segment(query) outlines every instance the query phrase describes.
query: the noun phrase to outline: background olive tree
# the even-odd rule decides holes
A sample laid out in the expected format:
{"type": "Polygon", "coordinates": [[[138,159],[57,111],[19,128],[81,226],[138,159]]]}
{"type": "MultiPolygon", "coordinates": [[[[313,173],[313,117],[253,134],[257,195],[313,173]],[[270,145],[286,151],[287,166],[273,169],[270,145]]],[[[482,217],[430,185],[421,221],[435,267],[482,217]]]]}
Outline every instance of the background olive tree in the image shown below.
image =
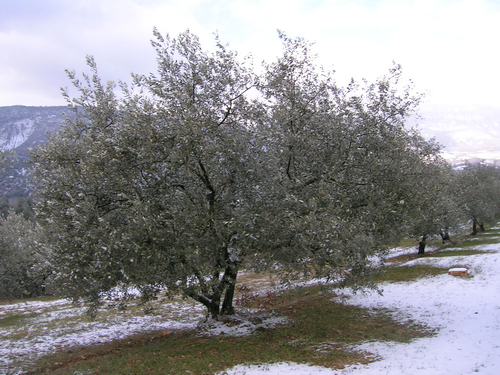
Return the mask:
{"type": "Polygon", "coordinates": [[[438,154],[439,146],[432,141],[420,142],[417,146],[422,157],[415,162],[412,168],[415,172],[414,181],[415,188],[413,194],[411,206],[407,207],[411,220],[408,234],[418,239],[418,254],[425,254],[426,242],[429,237],[441,237],[444,243],[450,240],[450,232],[456,231],[463,223],[463,217],[454,198],[453,171],[451,166],[438,154]]]}
{"type": "Polygon", "coordinates": [[[482,163],[472,164],[467,162],[465,167],[455,172],[454,191],[454,195],[459,207],[465,216],[472,224],[472,235],[476,235],[479,226],[480,230],[484,230],[484,222],[494,222],[500,216],[500,170],[495,166],[482,163]]]}
{"type": "Polygon", "coordinates": [[[283,56],[264,66],[263,76],[256,76],[248,59],[242,61],[217,40],[215,53],[203,51],[197,38],[187,31],[174,40],[155,31],[158,71],[148,76],[134,75],[133,86],[122,85],[123,97],[116,98],[113,83],[102,84],[94,60],[88,57],[91,74],[80,81],[72,71],[69,76],[80,95],[76,99],[65,93],[75,117],[68,117],[60,132],[50,136],[50,142],[31,153],[38,196],[37,217],[47,236],[55,278],[64,297],[85,300],[95,312],[104,294],[117,288],[137,287],[146,301],[162,290],[172,294],[180,293],[205,305],[213,317],[234,312],[232,304],[238,271],[243,266],[259,271],[268,270],[279,273],[285,281],[297,277],[323,277],[339,279],[354,286],[369,279],[369,259],[405,234],[412,218],[407,212],[419,185],[413,182],[421,177],[413,168],[416,162],[432,162],[432,152],[423,154],[418,146],[426,142],[405,126],[405,119],[414,112],[420,98],[398,84],[402,71],[396,64],[387,75],[374,83],[351,84],[341,89],[334,83],[332,74],[317,67],[310,44],[301,39],[291,39],[282,34],[283,56]]]}
{"type": "Polygon", "coordinates": [[[11,209],[6,217],[0,216],[0,299],[16,299],[41,295],[45,292],[45,279],[43,275],[37,271],[36,267],[37,263],[36,255],[40,241],[40,238],[37,226],[31,221],[25,219],[22,213],[17,214],[11,209]]]}

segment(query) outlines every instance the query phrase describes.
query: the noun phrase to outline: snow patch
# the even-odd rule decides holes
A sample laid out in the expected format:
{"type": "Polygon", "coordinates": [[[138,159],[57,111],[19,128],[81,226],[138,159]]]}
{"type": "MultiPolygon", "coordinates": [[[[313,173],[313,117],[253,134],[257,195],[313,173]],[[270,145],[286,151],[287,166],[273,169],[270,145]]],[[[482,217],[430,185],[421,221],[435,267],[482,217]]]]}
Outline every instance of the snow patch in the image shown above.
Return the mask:
{"type": "Polygon", "coordinates": [[[223,335],[233,337],[238,337],[247,336],[257,331],[267,330],[276,328],[279,325],[288,324],[288,319],[284,317],[279,317],[272,314],[256,313],[257,314],[247,313],[239,313],[233,316],[223,317],[219,320],[209,319],[207,321],[203,322],[198,325],[199,336],[206,336],[210,337],[223,335]]]}
{"type": "Polygon", "coordinates": [[[7,316],[19,316],[23,318],[24,326],[14,329],[8,326],[0,329],[0,374],[19,374],[23,372],[20,364],[27,365],[35,362],[39,357],[76,346],[84,346],[97,344],[125,338],[135,334],[151,331],[187,329],[194,329],[204,310],[203,306],[185,301],[180,301],[163,305],[157,309],[155,315],[142,315],[134,316],[131,311],[127,311],[106,317],[104,309],[94,322],[84,316],[85,308],[73,306],[67,299],[46,302],[26,302],[0,306],[0,318],[7,316]],[[73,318],[78,316],[82,317],[79,322],[73,322],[73,318]]]}
{"type": "Polygon", "coordinates": [[[500,252],[500,245],[476,245],[475,250],[486,250],[492,253],[458,257],[435,258],[431,257],[417,259],[406,264],[426,264],[446,268],[450,268],[461,264],[474,271],[474,277],[468,278],[451,277],[447,274],[403,283],[386,283],[382,285],[383,295],[373,292],[357,294],[346,291],[342,300],[346,303],[372,309],[388,309],[394,311],[393,316],[404,323],[410,321],[425,324],[438,333],[432,337],[417,339],[409,343],[381,342],[365,342],[351,348],[371,353],[380,359],[370,364],[349,366],[341,370],[329,369],[317,366],[300,365],[292,363],[283,363],[264,365],[240,365],[224,372],[229,375],[285,374],[302,375],[310,374],[347,375],[409,375],[450,374],[463,375],[474,374],[495,375],[499,373],[500,363],[500,252]]]}
{"type": "Polygon", "coordinates": [[[16,148],[25,142],[33,132],[35,129],[35,119],[22,119],[24,120],[19,120],[11,124],[6,125],[3,130],[0,134],[0,151],[4,151],[9,150],[16,148]]]}
{"type": "Polygon", "coordinates": [[[307,365],[283,362],[282,363],[270,364],[259,364],[247,366],[243,365],[234,366],[230,371],[226,371],[221,374],[234,375],[240,375],[281,374],[307,375],[326,374],[330,375],[339,373],[330,369],[318,366],[307,365]]]}

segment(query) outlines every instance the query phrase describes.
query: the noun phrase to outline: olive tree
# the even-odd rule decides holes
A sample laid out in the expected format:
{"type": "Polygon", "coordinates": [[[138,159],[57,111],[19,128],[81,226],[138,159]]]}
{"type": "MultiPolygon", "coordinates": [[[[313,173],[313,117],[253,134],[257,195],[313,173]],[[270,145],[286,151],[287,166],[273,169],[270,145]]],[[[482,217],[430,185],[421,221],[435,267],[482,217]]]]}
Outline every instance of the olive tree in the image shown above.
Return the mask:
{"type": "Polygon", "coordinates": [[[484,231],[484,222],[491,222],[498,218],[500,211],[500,170],[495,166],[482,163],[475,164],[467,163],[463,169],[456,171],[454,184],[455,192],[455,196],[460,208],[468,220],[472,222],[472,231],[471,235],[476,235],[478,226],[484,231]]]}
{"type": "Polygon", "coordinates": [[[405,119],[416,107],[419,98],[398,86],[401,69],[396,65],[387,76],[372,84],[337,88],[330,74],[317,68],[308,43],[282,35],[284,54],[266,67],[261,78],[253,73],[249,59],[242,61],[217,40],[215,53],[204,52],[197,38],[187,31],[174,40],[155,31],[158,71],[148,76],[135,75],[131,87],[122,84],[123,97],[116,98],[113,83],[102,84],[94,60],[87,58],[92,73],[79,80],[73,72],[67,72],[79,94],[77,99],[65,94],[76,116],[68,117],[60,132],[50,135],[50,142],[31,153],[38,195],[37,218],[43,226],[50,245],[55,277],[63,296],[87,301],[95,311],[106,292],[131,285],[139,288],[146,301],[161,291],[187,296],[205,305],[211,317],[234,313],[232,304],[238,272],[242,266],[278,272],[284,280],[297,276],[338,278],[354,285],[366,276],[370,257],[403,233],[400,228],[406,224],[405,202],[412,199],[409,158],[418,157],[412,144],[414,135],[405,128],[405,119]]]}
{"type": "Polygon", "coordinates": [[[25,219],[22,214],[17,214],[11,210],[6,217],[0,217],[0,299],[15,299],[40,295],[44,293],[44,279],[35,271],[36,261],[37,243],[39,239],[37,226],[32,222],[25,219]]]}
{"type": "Polygon", "coordinates": [[[455,230],[463,223],[463,217],[460,213],[453,191],[453,172],[450,164],[445,161],[439,154],[440,146],[432,140],[428,141],[420,140],[415,145],[420,157],[414,160],[412,168],[414,172],[413,182],[414,186],[412,199],[407,212],[410,216],[409,234],[416,237],[419,241],[418,254],[424,254],[427,240],[429,236],[441,236],[443,243],[450,240],[450,232],[455,230]]]}
{"type": "Polygon", "coordinates": [[[134,76],[134,87],[124,87],[124,98],[119,100],[114,96],[112,83],[101,84],[94,61],[87,59],[93,73],[80,82],[71,71],[69,75],[81,96],[70,102],[77,115],[74,120],[69,118],[61,131],[51,136],[49,143],[32,154],[40,197],[37,217],[48,228],[61,290],[67,297],[82,298],[96,308],[103,293],[115,287],[133,285],[141,290],[145,299],[152,297],[162,288],[171,293],[182,293],[204,304],[212,316],[233,313],[232,301],[237,273],[244,253],[253,250],[253,233],[259,225],[258,214],[263,209],[251,190],[265,177],[259,174],[256,154],[250,151],[254,137],[251,130],[252,107],[245,95],[254,85],[254,76],[246,66],[237,62],[235,54],[218,43],[216,52],[212,54],[203,51],[196,37],[187,31],[176,39],[164,38],[157,32],[154,46],[157,50],[159,66],[157,75],[134,76]]]}
{"type": "Polygon", "coordinates": [[[414,113],[421,97],[412,93],[410,87],[400,88],[401,68],[396,64],[386,76],[371,84],[352,82],[346,89],[336,86],[330,73],[316,68],[308,43],[300,39],[292,40],[283,35],[285,53],[278,61],[267,66],[263,91],[267,100],[268,117],[270,122],[264,130],[273,147],[274,155],[270,160],[283,196],[280,208],[270,215],[286,218],[280,228],[281,242],[290,243],[280,251],[278,244],[266,256],[282,265],[292,266],[304,273],[341,279],[347,282],[369,276],[369,262],[379,251],[415,230],[416,226],[423,223],[422,214],[429,221],[433,203],[429,187],[446,163],[439,157],[439,144],[425,141],[416,131],[406,128],[406,119],[414,113]],[[280,210],[286,214],[275,215],[280,210]]]}

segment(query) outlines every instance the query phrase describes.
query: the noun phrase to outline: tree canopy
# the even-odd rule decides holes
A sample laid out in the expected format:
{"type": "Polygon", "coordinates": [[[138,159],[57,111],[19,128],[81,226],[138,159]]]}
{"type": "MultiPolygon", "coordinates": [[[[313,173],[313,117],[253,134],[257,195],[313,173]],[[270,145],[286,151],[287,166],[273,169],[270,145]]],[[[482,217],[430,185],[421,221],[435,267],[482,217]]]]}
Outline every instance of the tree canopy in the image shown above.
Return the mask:
{"type": "Polygon", "coordinates": [[[6,299],[10,300],[19,298],[37,296],[43,294],[44,290],[44,280],[41,273],[36,272],[33,267],[37,263],[36,256],[41,239],[37,226],[33,222],[26,220],[22,213],[17,213],[10,209],[5,217],[0,215],[0,299],[6,299]]]}
{"type": "Polygon", "coordinates": [[[454,177],[455,195],[455,201],[467,219],[471,221],[473,226],[472,235],[477,234],[477,226],[484,230],[484,223],[493,221],[500,215],[500,170],[495,166],[482,163],[472,164],[467,162],[464,168],[456,173],[454,177]]]}
{"type": "Polygon", "coordinates": [[[39,201],[36,212],[51,248],[50,263],[63,296],[86,301],[96,310],[103,295],[113,290],[135,286],[147,301],[161,291],[188,296],[205,305],[212,316],[233,313],[233,299],[238,272],[242,267],[276,272],[285,280],[300,277],[327,277],[354,286],[370,280],[370,259],[407,233],[415,218],[408,209],[417,205],[416,198],[431,164],[439,162],[439,147],[405,126],[405,120],[415,112],[421,97],[409,87],[400,87],[401,67],[395,64],[386,75],[373,83],[352,81],[347,87],[338,87],[331,73],[317,66],[310,43],[300,38],[292,39],[281,33],[284,53],[273,62],[264,64],[262,75],[254,73],[250,58],[240,59],[217,39],[215,53],[203,50],[196,36],[187,31],[176,38],[164,37],[155,30],[153,45],[157,52],[158,70],[154,75],[133,75],[134,81],[129,87],[121,82],[122,96],[115,96],[115,84],[101,82],[94,59],[86,58],[92,74],[78,78],[74,72],[67,72],[79,96],[64,93],[75,116],[68,117],[59,132],[50,136],[50,142],[31,153],[39,201]]]}

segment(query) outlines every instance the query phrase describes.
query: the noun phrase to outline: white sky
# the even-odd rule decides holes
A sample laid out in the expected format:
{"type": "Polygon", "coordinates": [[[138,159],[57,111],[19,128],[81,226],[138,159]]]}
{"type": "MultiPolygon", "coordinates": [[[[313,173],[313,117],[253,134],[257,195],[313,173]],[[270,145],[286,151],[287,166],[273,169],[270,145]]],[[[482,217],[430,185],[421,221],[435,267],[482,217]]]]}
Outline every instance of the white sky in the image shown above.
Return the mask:
{"type": "Polygon", "coordinates": [[[89,54],[95,57],[102,77],[107,80],[128,80],[131,72],[147,74],[156,70],[155,52],[150,45],[153,26],[162,33],[174,36],[188,28],[200,37],[205,48],[210,50],[214,44],[213,32],[218,32],[222,41],[243,55],[252,53],[256,66],[263,59],[271,59],[281,52],[276,29],[282,30],[291,37],[301,37],[314,42],[322,64],[336,70],[337,81],[342,84],[352,77],[373,79],[386,73],[394,61],[402,65],[405,77],[413,80],[419,92],[428,92],[427,101],[435,103],[460,104],[464,103],[500,106],[498,91],[500,84],[500,54],[498,50],[500,31],[500,1],[495,0],[190,0],[0,0],[0,106],[15,105],[65,105],[59,89],[70,84],[63,70],[86,71],[85,56],[89,54]]]}

